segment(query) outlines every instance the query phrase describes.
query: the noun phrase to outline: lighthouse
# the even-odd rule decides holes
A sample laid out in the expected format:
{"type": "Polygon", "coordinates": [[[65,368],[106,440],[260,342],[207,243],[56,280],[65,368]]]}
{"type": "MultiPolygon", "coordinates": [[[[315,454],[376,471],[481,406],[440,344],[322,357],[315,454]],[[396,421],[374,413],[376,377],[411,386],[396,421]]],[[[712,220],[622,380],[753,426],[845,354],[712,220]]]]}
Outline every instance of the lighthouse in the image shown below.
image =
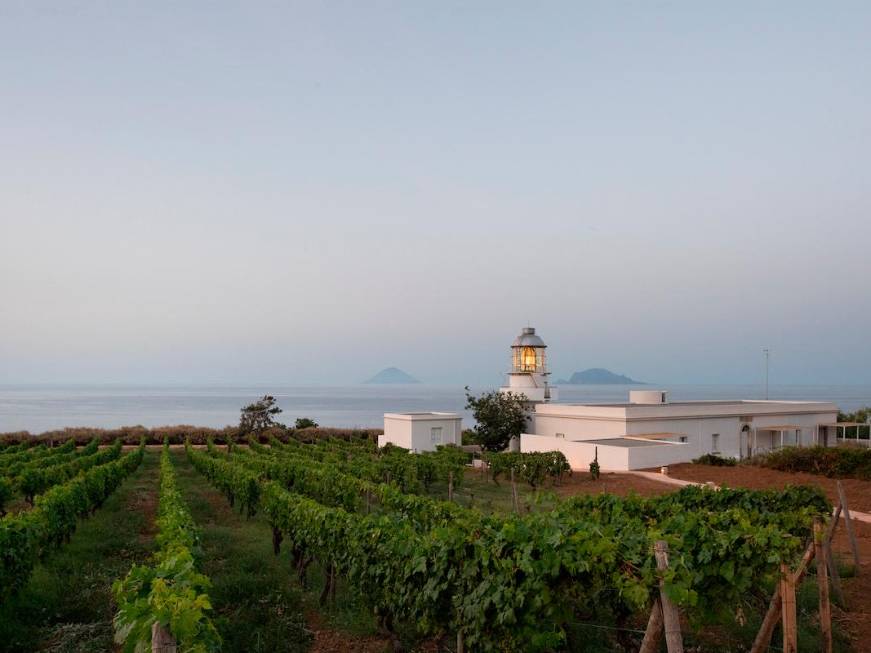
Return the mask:
{"type": "Polygon", "coordinates": [[[557,388],[551,387],[548,381],[549,373],[547,369],[546,352],[547,346],[533,327],[525,327],[515,339],[511,346],[511,370],[508,374],[508,386],[499,389],[503,392],[511,392],[525,395],[529,403],[528,408],[532,411],[534,404],[552,401],[557,399],[557,388]]]}

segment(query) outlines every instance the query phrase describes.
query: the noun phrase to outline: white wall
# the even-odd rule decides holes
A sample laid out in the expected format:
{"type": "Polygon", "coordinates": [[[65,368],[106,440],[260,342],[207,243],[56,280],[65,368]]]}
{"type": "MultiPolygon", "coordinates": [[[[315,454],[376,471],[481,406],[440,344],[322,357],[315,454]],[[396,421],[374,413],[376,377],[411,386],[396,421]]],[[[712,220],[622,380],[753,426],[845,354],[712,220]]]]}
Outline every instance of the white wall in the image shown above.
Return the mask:
{"type": "Polygon", "coordinates": [[[687,461],[707,453],[713,453],[712,446],[712,434],[719,434],[719,453],[725,457],[739,457],[739,435],[740,426],[738,417],[714,417],[698,419],[694,418],[688,419],[640,420],[627,422],[627,435],[634,435],[656,433],[675,433],[677,440],[681,434],[686,437],[686,452],[690,455],[687,461]]]}
{"type": "MultiPolygon", "coordinates": [[[[794,425],[801,427],[801,444],[807,446],[815,443],[817,424],[835,422],[838,414],[824,412],[768,415],[754,415],[751,422],[742,422],[739,415],[706,417],[702,416],[629,419],[547,415],[536,414],[533,418],[532,431],[537,435],[554,437],[558,433],[564,433],[566,441],[577,440],[588,440],[657,433],[675,433],[674,442],[681,435],[686,437],[685,457],[687,461],[707,453],[714,453],[712,434],[719,434],[717,453],[725,457],[740,457],[746,454],[746,442],[742,441],[741,430],[745,424],[757,429],[765,426],[794,425]]],[[[758,433],[759,448],[763,450],[779,446],[780,440],[778,433],[773,439],[765,432],[758,433]]],[[[785,444],[795,444],[794,435],[786,433],[785,444]]]]}
{"type": "Polygon", "coordinates": [[[397,419],[385,417],[384,422],[384,434],[378,437],[378,443],[379,447],[384,446],[389,442],[397,446],[409,449],[413,449],[412,436],[412,422],[409,420],[397,419]]]}
{"type": "Polygon", "coordinates": [[[628,469],[634,470],[654,468],[691,461],[695,456],[689,444],[670,443],[659,445],[629,448],[629,464],[628,469]]]}
{"type": "Polygon", "coordinates": [[[413,445],[411,448],[417,451],[435,451],[437,446],[432,443],[432,428],[442,428],[440,445],[454,444],[461,445],[461,420],[455,419],[429,419],[427,420],[414,420],[412,423],[412,441],[413,445]]]}
{"type": "Polygon", "coordinates": [[[574,442],[550,436],[523,434],[521,438],[521,451],[525,453],[537,452],[560,451],[565,455],[569,464],[573,470],[588,471],[590,462],[597,456],[600,468],[605,471],[622,471],[652,468],[688,461],[695,457],[689,445],[673,443],[633,447],[623,447],[596,443],[596,441],[574,442]]]}
{"type": "Polygon", "coordinates": [[[461,445],[462,429],[462,423],[461,418],[446,418],[437,416],[422,418],[421,416],[405,417],[400,415],[393,417],[386,415],[384,419],[384,434],[379,436],[378,441],[379,447],[389,443],[414,451],[433,451],[437,448],[432,442],[432,428],[442,428],[442,438],[440,444],[452,444],[461,445]]]}
{"type": "MultiPolygon", "coordinates": [[[[588,471],[590,462],[595,458],[596,445],[583,442],[575,442],[556,437],[528,434],[521,434],[521,451],[525,453],[560,451],[565,455],[570,467],[574,470],[588,471]]],[[[628,470],[628,448],[598,446],[598,460],[601,470],[628,470]]]]}
{"type": "Polygon", "coordinates": [[[531,430],[537,435],[554,436],[558,433],[564,433],[566,440],[585,439],[590,439],[594,437],[618,437],[625,434],[626,422],[622,420],[587,418],[580,418],[542,415],[537,413],[532,415],[531,430]]]}

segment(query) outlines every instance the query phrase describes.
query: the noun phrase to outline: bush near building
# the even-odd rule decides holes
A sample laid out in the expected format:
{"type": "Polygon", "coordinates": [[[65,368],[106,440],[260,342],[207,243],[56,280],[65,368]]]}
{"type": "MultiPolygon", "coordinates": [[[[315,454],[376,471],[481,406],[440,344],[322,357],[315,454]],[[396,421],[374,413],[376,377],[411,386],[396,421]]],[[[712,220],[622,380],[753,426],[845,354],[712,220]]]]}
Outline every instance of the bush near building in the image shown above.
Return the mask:
{"type": "Polygon", "coordinates": [[[692,463],[713,466],[734,466],[738,463],[735,458],[727,457],[711,454],[705,454],[702,456],[691,461],[692,463]]]}
{"type": "Polygon", "coordinates": [[[752,460],[752,464],[787,472],[806,472],[834,478],[853,477],[865,480],[871,480],[871,449],[843,446],[841,447],[788,447],[756,457],[752,460]]]}

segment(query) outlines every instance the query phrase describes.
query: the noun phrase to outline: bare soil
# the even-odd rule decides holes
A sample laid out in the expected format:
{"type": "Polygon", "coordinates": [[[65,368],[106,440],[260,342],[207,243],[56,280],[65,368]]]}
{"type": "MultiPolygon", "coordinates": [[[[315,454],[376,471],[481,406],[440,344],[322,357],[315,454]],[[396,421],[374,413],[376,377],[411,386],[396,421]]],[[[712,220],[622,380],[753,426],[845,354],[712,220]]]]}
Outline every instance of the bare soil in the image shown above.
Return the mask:
{"type": "Polygon", "coordinates": [[[362,637],[343,632],[329,627],[320,613],[310,609],[306,614],[307,627],[314,635],[314,640],[308,653],[383,653],[391,649],[391,643],[388,637],[374,636],[362,637]]]}
{"type": "MultiPolygon", "coordinates": [[[[871,588],[871,525],[864,523],[854,522],[861,563],[857,574],[851,577],[841,579],[847,610],[833,609],[833,616],[852,640],[853,650],[860,652],[871,652],[871,588]]],[[[833,542],[832,550],[843,563],[852,564],[853,558],[845,526],[842,520],[838,526],[833,542]]]]}
{"type": "Polygon", "coordinates": [[[555,486],[551,489],[561,496],[570,496],[582,494],[598,494],[607,493],[622,496],[632,493],[647,496],[654,496],[670,493],[680,488],[672,486],[635,475],[606,472],[602,472],[598,480],[593,480],[588,472],[582,472],[574,471],[571,476],[565,477],[560,485],[555,486]]]}

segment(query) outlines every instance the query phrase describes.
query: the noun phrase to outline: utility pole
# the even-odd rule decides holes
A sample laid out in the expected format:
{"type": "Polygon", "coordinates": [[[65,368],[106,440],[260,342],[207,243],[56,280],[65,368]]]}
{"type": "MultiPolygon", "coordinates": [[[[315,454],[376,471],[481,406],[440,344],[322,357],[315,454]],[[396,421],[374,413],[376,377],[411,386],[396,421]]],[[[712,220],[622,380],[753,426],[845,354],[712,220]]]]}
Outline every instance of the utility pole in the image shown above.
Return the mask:
{"type": "Polygon", "coordinates": [[[763,349],[765,364],[764,389],[764,396],[765,400],[769,400],[769,364],[770,350],[767,347],[763,349]]]}

